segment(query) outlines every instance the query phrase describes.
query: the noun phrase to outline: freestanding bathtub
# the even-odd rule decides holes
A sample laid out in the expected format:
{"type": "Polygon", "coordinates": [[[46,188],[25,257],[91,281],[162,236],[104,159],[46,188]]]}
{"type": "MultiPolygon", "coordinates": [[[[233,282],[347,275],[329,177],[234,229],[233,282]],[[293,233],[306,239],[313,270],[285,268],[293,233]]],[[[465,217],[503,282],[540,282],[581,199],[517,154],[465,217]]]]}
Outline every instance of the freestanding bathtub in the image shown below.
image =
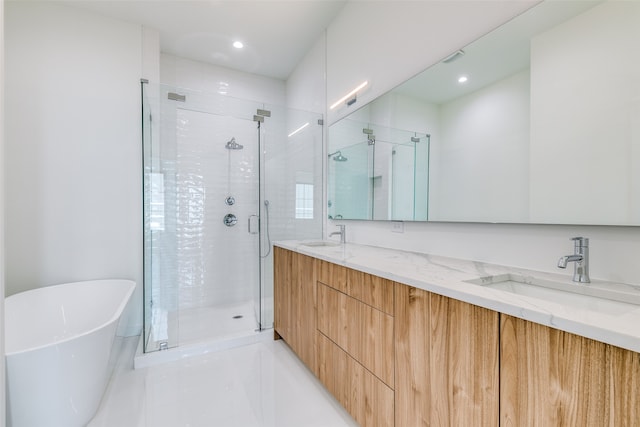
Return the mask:
{"type": "Polygon", "coordinates": [[[85,426],[95,414],[109,379],[109,361],[118,321],[135,288],[135,282],[127,280],[97,280],[71,283],[35,289],[10,296],[5,299],[5,338],[8,399],[7,406],[9,427],[66,427],[85,426]]]}

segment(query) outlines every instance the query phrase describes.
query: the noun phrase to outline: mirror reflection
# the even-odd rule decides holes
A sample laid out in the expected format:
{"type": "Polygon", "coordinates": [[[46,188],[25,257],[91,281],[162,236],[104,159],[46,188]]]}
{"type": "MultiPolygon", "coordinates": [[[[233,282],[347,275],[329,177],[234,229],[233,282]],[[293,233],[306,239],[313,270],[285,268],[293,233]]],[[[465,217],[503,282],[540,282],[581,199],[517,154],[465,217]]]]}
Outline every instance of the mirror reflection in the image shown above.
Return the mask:
{"type": "MultiPolygon", "coordinates": [[[[414,215],[415,220],[480,222],[627,225],[640,225],[640,81],[640,52],[637,48],[640,38],[640,2],[606,1],[557,2],[545,1],[485,36],[344,119],[329,127],[329,153],[348,147],[340,137],[345,121],[362,121],[402,129],[418,129],[431,136],[427,164],[415,167],[414,176],[427,172],[428,189],[405,185],[391,188],[389,200],[427,197],[428,216],[414,215]]],[[[333,197],[330,214],[359,219],[395,219],[392,214],[387,218],[376,218],[375,204],[370,197],[363,201],[364,187],[349,184],[333,197]]],[[[355,171],[355,161],[349,174],[366,176],[370,183],[366,190],[375,187],[375,153],[359,163],[363,170],[355,171]]],[[[332,160],[329,169],[329,198],[337,188],[339,173],[332,160]]]]}
{"type": "Polygon", "coordinates": [[[329,159],[328,211],[330,219],[357,219],[423,221],[427,220],[428,202],[429,135],[425,133],[396,129],[352,119],[345,119],[330,127],[330,137],[332,150],[328,155],[329,159]]]}

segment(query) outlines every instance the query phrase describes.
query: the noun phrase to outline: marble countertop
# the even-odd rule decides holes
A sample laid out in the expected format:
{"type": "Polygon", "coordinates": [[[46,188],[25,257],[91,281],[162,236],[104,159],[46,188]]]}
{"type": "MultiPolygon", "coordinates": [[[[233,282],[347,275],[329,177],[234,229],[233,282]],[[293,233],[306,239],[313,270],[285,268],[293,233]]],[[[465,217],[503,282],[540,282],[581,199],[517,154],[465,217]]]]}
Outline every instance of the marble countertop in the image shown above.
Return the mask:
{"type": "MultiPolygon", "coordinates": [[[[486,263],[363,245],[351,244],[324,246],[310,246],[308,241],[281,241],[273,244],[280,247],[438,294],[606,343],[634,351],[640,352],[640,286],[594,280],[588,284],[577,284],[571,281],[573,266],[567,267],[567,274],[556,274],[509,267],[486,263]],[[591,291],[614,289],[629,296],[629,301],[635,301],[639,304],[611,304],[612,308],[604,310],[595,309],[587,303],[574,303],[568,304],[555,300],[526,296],[467,282],[479,278],[504,274],[516,275],[555,282],[570,289],[581,291],[578,287],[586,287],[591,291]]],[[[569,299],[574,294],[568,294],[569,299]]]]}

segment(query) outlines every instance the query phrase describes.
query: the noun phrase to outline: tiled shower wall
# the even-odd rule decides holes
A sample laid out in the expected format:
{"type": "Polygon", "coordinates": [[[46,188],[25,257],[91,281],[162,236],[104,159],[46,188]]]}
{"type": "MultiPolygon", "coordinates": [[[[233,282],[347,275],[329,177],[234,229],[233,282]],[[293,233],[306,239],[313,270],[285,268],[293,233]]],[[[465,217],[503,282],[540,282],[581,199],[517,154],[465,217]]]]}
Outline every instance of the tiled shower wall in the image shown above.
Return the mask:
{"type": "MultiPolygon", "coordinates": [[[[284,82],[229,70],[163,54],[161,61],[161,91],[162,117],[159,132],[161,141],[156,150],[162,160],[160,166],[164,173],[165,209],[166,214],[164,226],[168,232],[155,233],[163,240],[154,240],[154,274],[160,284],[154,288],[154,300],[170,310],[219,305],[258,299],[258,263],[262,262],[265,283],[262,288],[263,310],[267,328],[272,324],[272,256],[268,241],[298,238],[320,238],[322,234],[322,126],[317,123],[322,115],[288,110],[284,106],[284,82]],[[312,219],[295,219],[295,194],[296,182],[314,185],[314,214],[312,219]],[[258,164],[258,125],[251,120],[256,108],[272,109],[272,116],[266,118],[259,131],[264,163],[258,164]],[[258,234],[248,233],[249,216],[260,214],[262,219],[262,242],[258,256],[258,234]],[[166,100],[166,91],[181,91],[188,96],[184,103],[166,100]],[[223,218],[228,212],[237,215],[238,222],[233,228],[223,225],[223,218]],[[227,150],[224,145],[232,138],[245,147],[241,150],[227,150]],[[258,173],[262,176],[262,201],[258,199],[258,173]],[[307,128],[288,138],[291,132],[308,122],[307,128]],[[229,194],[235,198],[236,204],[229,206],[224,203],[229,194]],[[267,237],[267,214],[263,200],[269,200],[269,220],[267,237]]],[[[257,231],[257,222],[252,217],[252,231],[257,231]]]]}
{"type": "MultiPolygon", "coordinates": [[[[249,120],[179,109],[177,115],[175,169],[176,229],[177,267],[180,308],[222,305],[250,300],[255,296],[259,278],[258,249],[258,235],[248,232],[250,216],[259,214],[259,196],[258,135],[255,123],[249,120]],[[225,149],[225,143],[233,138],[244,147],[240,150],[225,149]],[[229,214],[236,215],[237,223],[232,226],[226,226],[222,219],[229,214]],[[234,197],[234,205],[227,205],[224,200],[228,197],[234,197]]],[[[257,234],[257,222],[251,231],[257,234]]]]}

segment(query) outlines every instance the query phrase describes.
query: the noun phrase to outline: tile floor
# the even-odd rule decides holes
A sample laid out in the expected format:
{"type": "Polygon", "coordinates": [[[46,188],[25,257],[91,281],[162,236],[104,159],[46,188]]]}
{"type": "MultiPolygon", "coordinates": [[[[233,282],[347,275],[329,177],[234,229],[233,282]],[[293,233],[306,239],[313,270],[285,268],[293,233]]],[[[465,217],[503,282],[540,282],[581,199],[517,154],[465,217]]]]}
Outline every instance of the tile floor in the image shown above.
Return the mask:
{"type": "Polygon", "coordinates": [[[137,345],[137,338],[124,338],[118,342],[120,348],[113,375],[98,412],[88,427],[304,427],[355,427],[356,423],[298,359],[283,341],[266,341],[133,371],[133,358],[137,345]]]}

